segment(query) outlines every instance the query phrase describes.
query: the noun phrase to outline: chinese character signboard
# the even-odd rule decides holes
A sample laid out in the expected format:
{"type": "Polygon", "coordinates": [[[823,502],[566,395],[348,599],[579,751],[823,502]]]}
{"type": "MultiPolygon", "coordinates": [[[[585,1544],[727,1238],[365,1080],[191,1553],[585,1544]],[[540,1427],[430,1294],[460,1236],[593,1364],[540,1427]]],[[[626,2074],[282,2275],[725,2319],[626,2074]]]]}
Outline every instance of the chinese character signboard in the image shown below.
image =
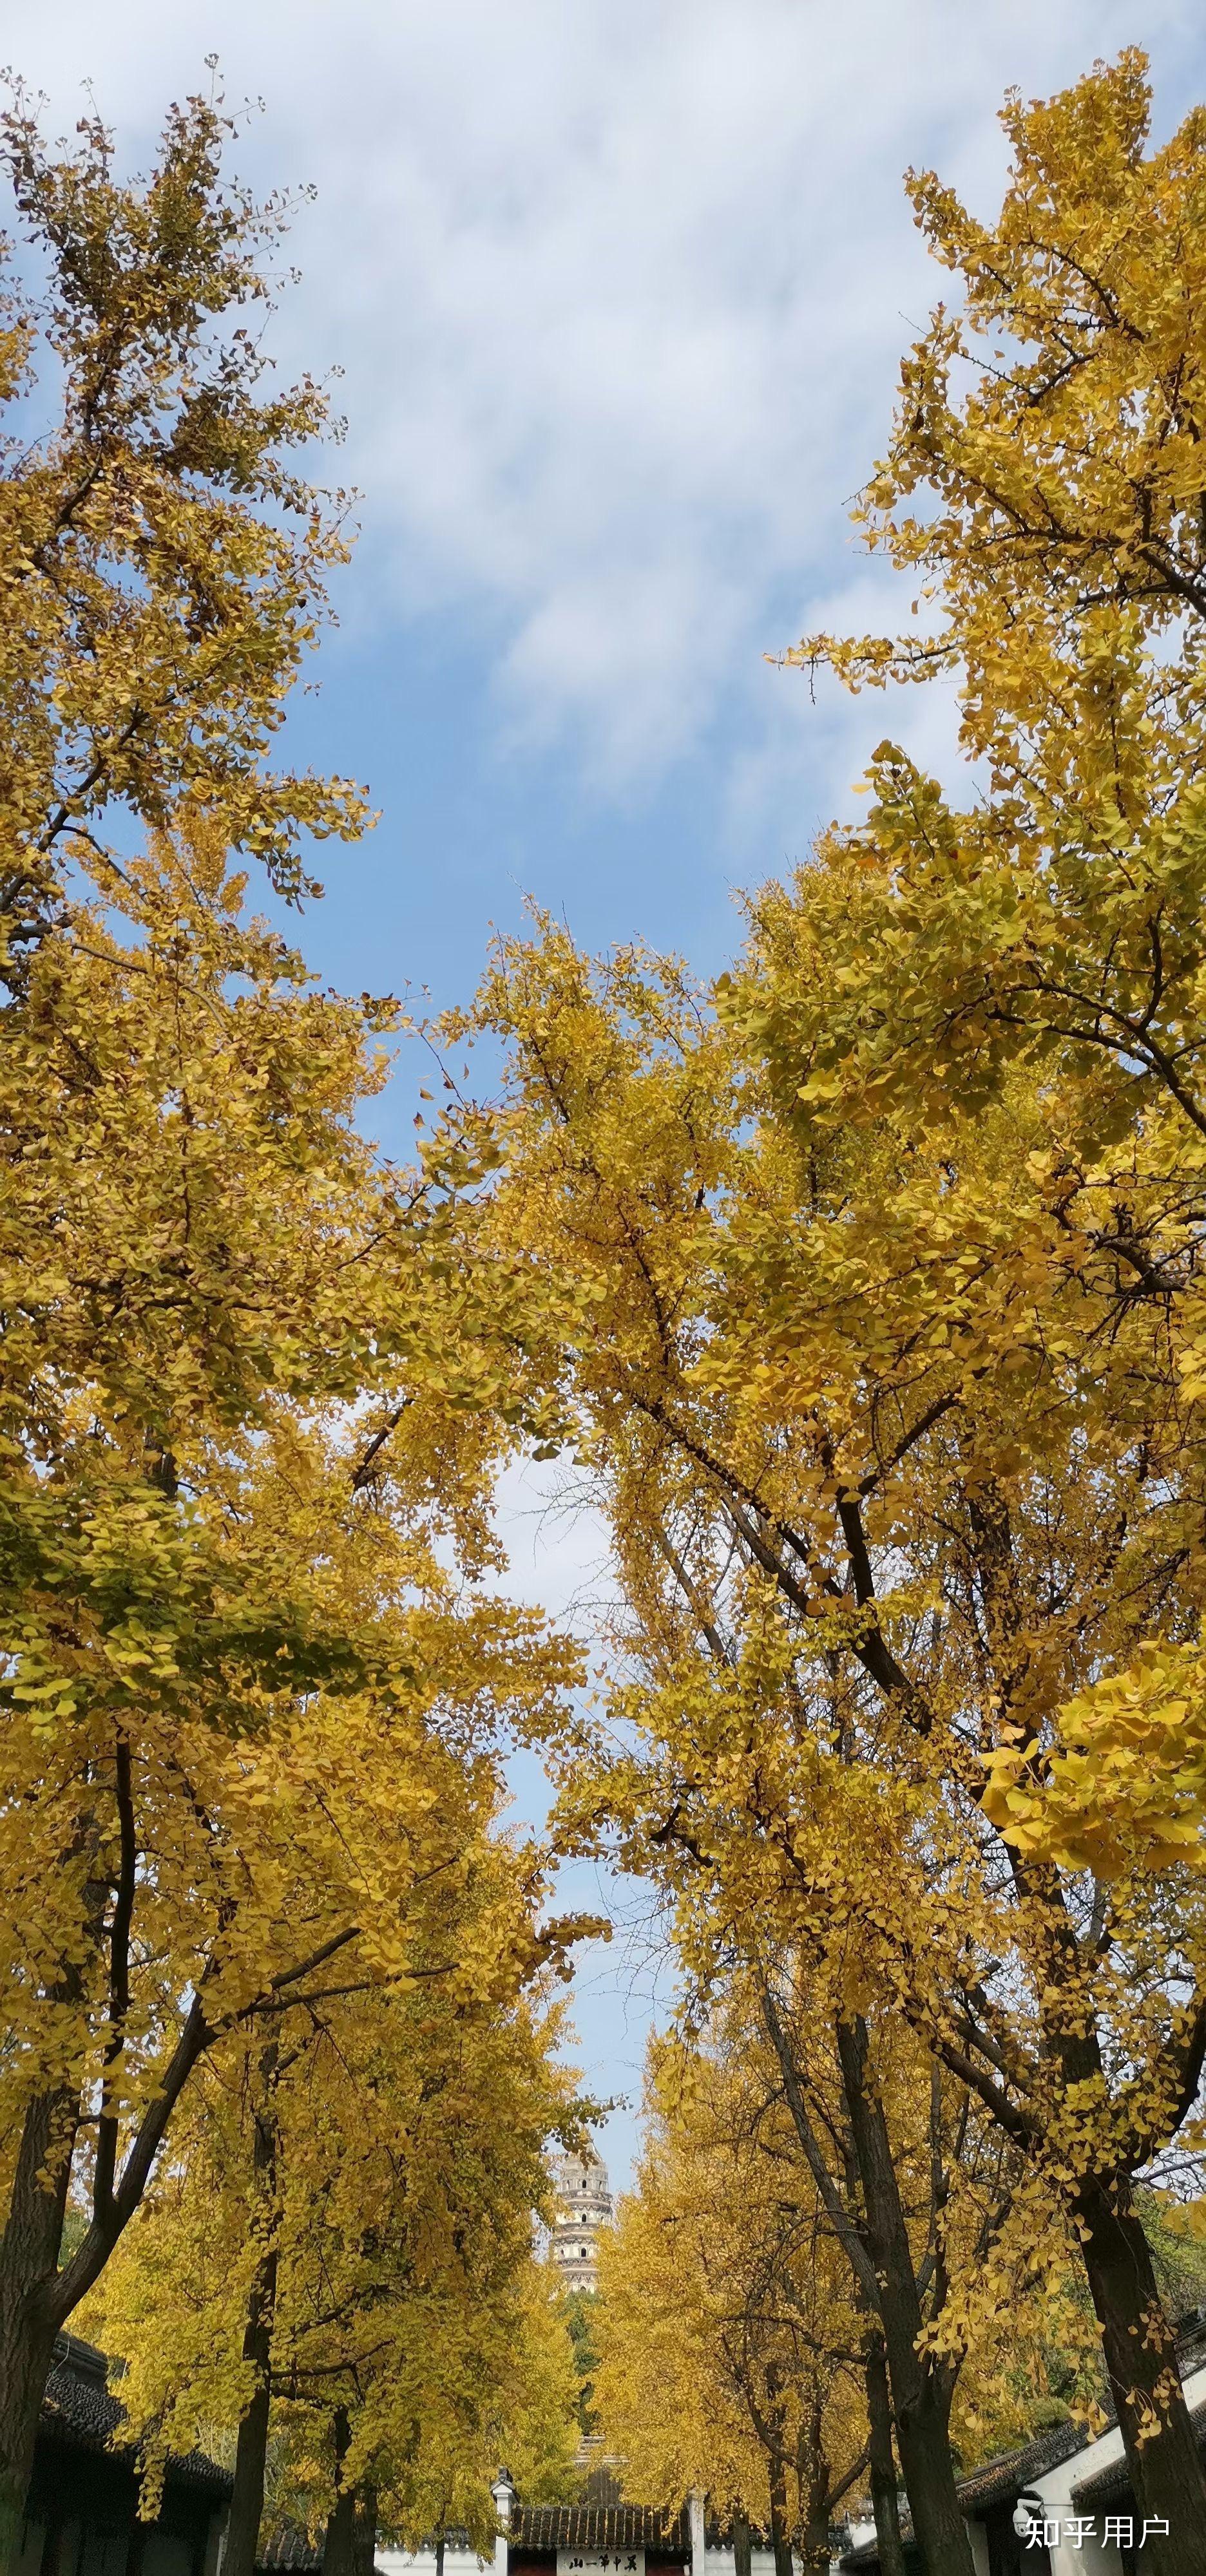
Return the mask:
{"type": "Polygon", "coordinates": [[[646,2576],[644,2549],[580,2550],[562,2549],[557,2554],[557,2576],[646,2576]]]}

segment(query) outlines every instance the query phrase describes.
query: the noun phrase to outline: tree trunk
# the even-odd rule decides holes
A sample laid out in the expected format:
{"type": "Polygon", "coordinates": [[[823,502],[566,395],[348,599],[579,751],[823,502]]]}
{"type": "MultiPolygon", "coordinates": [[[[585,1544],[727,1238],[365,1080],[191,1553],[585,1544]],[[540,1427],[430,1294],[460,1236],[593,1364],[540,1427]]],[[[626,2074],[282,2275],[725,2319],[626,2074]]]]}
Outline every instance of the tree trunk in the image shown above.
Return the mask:
{"type": "Polygon", "coordinates": [[[1143,2547],[1143,2576],[1206,2576],[1206,2479],[1176,2366],[1175,2341],[1157,2288],[1148,2244],[1126,2183],[1083,2190],[1078,2207],[1086,2271],[1101,2330],[1105,2361],[1123,2438],[1137,2514],[1141,2522],[1168,2523],[1168,2535],[1150,2534],[1143,2547]]]}
{"type": "Polygon", "coordinates": [[[336,2502],[327,2522],[323,2554],[323,2576],[355,2576],[356,2496],[354,2489],[342,2485],[342,2467],[350,2445],[351,2431],[347,2409],[340,2405],[335,2411],[333,2435],[337,2488],[336,2502]]]}
{"type": "Polygon", "coordinates": [[[904,2576],[904,2556],[900,2529],[897,2476],[893,2445],[891,2407],[882,2335],[874,2332],[869,2339],[866,2358],[866,2380],[871,2488],[880,2576],[904,2576]]]}
{"type": "Polygon", "coordinates": [[[353,2540],[353,2556],[354,2576],[373,2576],[377,2525],[378,2496],[376,2487],[366,2485],[357,2490],[353,2540]]]}
{"type": "Polygon", "coordinates": [[[270,2042],[261,2055],[260,2070],[265,2098],[255,2111],[253,2161],[257,2225],[265,2239],[249,2292],[242,2356],[255,2372],[254,2395],[238,2429],[234,2480],[223,2560],[223,2576],[254,2576],[263,2503],[271,2401],[271,2359],[278,2271],[276,2225],[278,2128],[272,2099],[279,2051],[276,2042],[270,2042]]]}
{"type": "Polygon", "coordinates": [[[830,2499],[830,2473],[823,2449],[823,2407],[818,2404],[812,2413],[798,2451],[797,2470],[800,2499],[801,2529],[800,2557],[803,2576],[828,2576],[831,2556],[829,2543],[830,2499]]]}
{"type": "Polygon", "coordinates": [[[223,2576],[253,2576],[262,2517],[271,2398],[269,2370],[278,2258],[274,2247],[262,2257],[251,2286],[242,2357],[256,2366],[257,2384],[250,2404],[239,2425],[233,2486],[223,2561],[223,2576]]]}
{"type": "Polygon", "coordinates": [[[20,2555],[22,2525],[45,2386],[53,2355],[56,2321],[50,2296],[57,2273],[78,2105],[73,2091],[61,2089],[34,2098],[25,2115],[5,2230],[0,2242],[0,2576],[9,2576],[20,2555]]]}
{"type": "Polygon", "coordinates": [[[927,2367],[916,2348],[924,2326],[906,2220],[900,2197],[883,2107],[869,2079],[867,2028],[861,2018],[838,2026],[837,2041],[844,2091],[866,2217],[866,2238],[880,2290],[880,2309],[901,2465],[916,2539],[929,2576],[975,2576],[970,2540],[957,2495],[949,2438],[950,2393],[939,2374],[927,2367]]]}
{"type": "Polygon", "coordinates": [[[775,2576],[793,2576],[793,2560],[787,2514],[786,2475],[782,2460],[771,2464],[769,2487],[770,2499],[770,2534],[774,2560],[775,2576]]]}
{"type": "Polygon", "coordinates": [[[348,2489],[339,2494],[326,2526],[322,2564],[323,2576],[355,2576],[355,2535],[356,2501],[354,2490],[348,2489]]]}
{"type": "Polygon", "coordinates": [[[732,2518],[732,2540],[734,2556],[734,2576],[752,2576],[752,2541],[749,2521],[744,2511],[736,2511],[732,2518]]]}
{"type": "Polygon", "coordinates": [[[829,2542],[829,2518],[827,2509],[814,2505],[802,2534],[800,2561],[802,2576],[829,2576],[832,2555],[829,2542]]]}
{"type": "Polygon", "coordinates": [[[3,2390],[3,2411],[0,2415],[0,2573],[9,2576],[20,2560],[23,2523],[42,2403],[54,2345],[54,2328],[6,2306],[0,2288],[0,2386],[3,2390]]]}

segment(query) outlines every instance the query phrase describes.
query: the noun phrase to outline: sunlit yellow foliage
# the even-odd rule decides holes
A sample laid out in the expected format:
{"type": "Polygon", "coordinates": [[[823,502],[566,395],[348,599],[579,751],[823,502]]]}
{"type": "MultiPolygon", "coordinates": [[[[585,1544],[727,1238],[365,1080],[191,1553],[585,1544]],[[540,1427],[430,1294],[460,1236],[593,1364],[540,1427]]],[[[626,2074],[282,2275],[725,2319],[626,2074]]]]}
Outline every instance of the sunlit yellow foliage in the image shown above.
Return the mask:
{"type": "Polygon", "coordinates": [[[1188,2118],[1206,2057],[1206,1920],[1198,1855],[1206,1824],[1195,1695],[1202,1608],[1206,995],[1202,957],[1206,528],[1195,461],[1206,424],[1206,124],[1196,110],[1170,145],[1149,153],[1143,62],[1132,53],[1048,103],[1006,109],[1013,164],[999,221],[977,224],[934,179],[915,183],[918,214],[964,297],[907,359],[896,437],[863,503],[866,531],[933,596],[918,643],[806,641],[795,658],[859,680],[949,671],[980,776],[961,811],[890,742],[874,754],[864,821],[826,833],[796,877],[752,896],[745,953],[709,994],[677,964],[626,950],[593,967],[551,921],[499,947],[477,1014],[510,1048],[500,1249],[522,1239],[547,1276],[548,1352],[590,1489],[610,1515],[627,1608],[615,1631],[638,1668],[616,1699],[621,1742],[567,1790],[567,1824],[587,1846],[617,1831],[627,1860],[671,1882],[692,1974],[748,1936],[842,1963],[852,2009],[887,2000],[1013,2143],[1084,2249],[1137,2496],[1206,2532],[1206,2501],[1130,2182],[1188,2118]]]}
{"type": "Polygon", "coordinates": [[[778,2503],[810,2561],[826,2545],[829,2516],[865,2467],[858,2323],[848,2268],[806,2181],[776,2154],[772,2121],[760,2124],[757,2086],[739,2059],[655,2044],[650,2063],[647,2141],[634,2193],[621,2202],[615,2230],[601,2245],[596,2402],[603,2442],[620,2463],[626,2493],[678,2505],[696,2488],[726,2514],[740,2509],[756,2528],[767,2529],[778,2503]]]}
{"type": "Polygon", "coordinates": [[[379,1158],[361,1123],[386,1070],[379,1039],[401,1023],[394,1003],[321,992],[288,942],[249,911],[251,868],[291,901],[308,891],[304,839],[359,832],[365,807],[351,787],[269,764],[287,689],[324,616],[324,576],[344,555],[344,497],[324,498],[287,461],[322,430],[326,403],[312,383],[262,399],[265,358],[240,309],[265,299],[264,258],[283,221],[223,180],[221,106],[195,100],[172,112],[150,177],[125,185],[101,125],[86,118],[74,149],[48,153],[20,97],[0,132],[29,258],[5,268],[0,582],[0,1565],[8,1614],[0,1686],[0,2567],[16,2555],[40,2398],[55,2333],[104,2273],[210,2062],[292,2048],[345,1995],[402,2001],[437,1976],[450,2015],[504,2014],[564,1956],[537,1853],[501,1846],[494,1829],[505,1740],[556,1729],[577,1658],[487,1586],[501,1555],[489,1518],[492,1475],[516,1422],[538,1439],[547,1419],[524,1341],[522,1280],[477,1291],[458,1261],[476,1189],[497,1158],[484,1120],[438,1114],[405,1174],[379,1158]],[[452,1904],[449,1954],[433,1958],[429,1879],[452,1904]]]}
{"type": "Polygon", "coordinates": [[[531,1973],[490,1958],[490,1907],[510,1867],[504,1850],[482,1841],[455,1875],[430,1868],[411,1898],[412,1982],[341,1996],[289,2025],[266,2077],[262,2034],[215,2050],[173,2136],[172,2158],[83,2312],[83,2324],[127,2363],[120,2392],[148,2465],[142,2510],[154,2511],[157,2469],[167,2451],[232,2437],[258,2385],[243,2345],[250,2292],[267,2249],[275,2258],[269,2370],[269,2510],[320,2528],[336,2501],[335,2418],[342,2409],[351,2440],[339,2467],[343,2481],[375,2491],[380,2521],[416,2543],[439,2522],[470,2526],[484,2543],[493,2525],[488,2485],[504,2456],[532,2498],[566,2491],[576,2443],[576,2375],[555,2285],[532,2258],[533,2211],[548,2190],[543,2141],[568,2111],[567,2083],[550,2068],[551,2029],[523,1992],[531,1973]],[[265,2196],[253,2154],[256,2111],[272,2123],[271,2188],[265,2196]],[[483,1961],[485,1976],[449,1975],[449,1950],[483,1961]]]}

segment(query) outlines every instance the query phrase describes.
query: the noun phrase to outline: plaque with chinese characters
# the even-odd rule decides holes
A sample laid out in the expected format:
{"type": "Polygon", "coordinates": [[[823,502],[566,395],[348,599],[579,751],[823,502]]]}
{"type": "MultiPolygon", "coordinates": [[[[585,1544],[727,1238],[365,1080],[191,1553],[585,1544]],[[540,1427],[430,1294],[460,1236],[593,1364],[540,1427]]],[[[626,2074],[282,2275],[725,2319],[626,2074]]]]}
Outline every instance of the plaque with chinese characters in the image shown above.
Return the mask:
{"type": "Polygon", "coordinates": [[[620,2549],[586,2550],[560,2549],[557,2555],[557,2576],[645,2576],[645,2551],[640,2548],[629,2550],[620,2549]]]}

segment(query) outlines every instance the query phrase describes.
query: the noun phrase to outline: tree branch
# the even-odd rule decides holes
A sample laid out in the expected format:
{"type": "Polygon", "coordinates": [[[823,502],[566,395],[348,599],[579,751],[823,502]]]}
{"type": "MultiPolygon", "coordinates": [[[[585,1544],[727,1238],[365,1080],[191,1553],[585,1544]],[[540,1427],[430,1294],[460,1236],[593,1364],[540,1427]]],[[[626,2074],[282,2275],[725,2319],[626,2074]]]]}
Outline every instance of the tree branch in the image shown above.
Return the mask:
{"type": "Polygon", "coordinates": [[[763,1977],[758,1980],[763,2020],[781,2069],[786,2098],[797,2136],[834,2234],[842,2245],[861,2288],[878,2314],[881,2293],[871,2257],[858,2229],[844,2205],[809,2118],[793,2052],[769,1983],[763,1977]]]}

